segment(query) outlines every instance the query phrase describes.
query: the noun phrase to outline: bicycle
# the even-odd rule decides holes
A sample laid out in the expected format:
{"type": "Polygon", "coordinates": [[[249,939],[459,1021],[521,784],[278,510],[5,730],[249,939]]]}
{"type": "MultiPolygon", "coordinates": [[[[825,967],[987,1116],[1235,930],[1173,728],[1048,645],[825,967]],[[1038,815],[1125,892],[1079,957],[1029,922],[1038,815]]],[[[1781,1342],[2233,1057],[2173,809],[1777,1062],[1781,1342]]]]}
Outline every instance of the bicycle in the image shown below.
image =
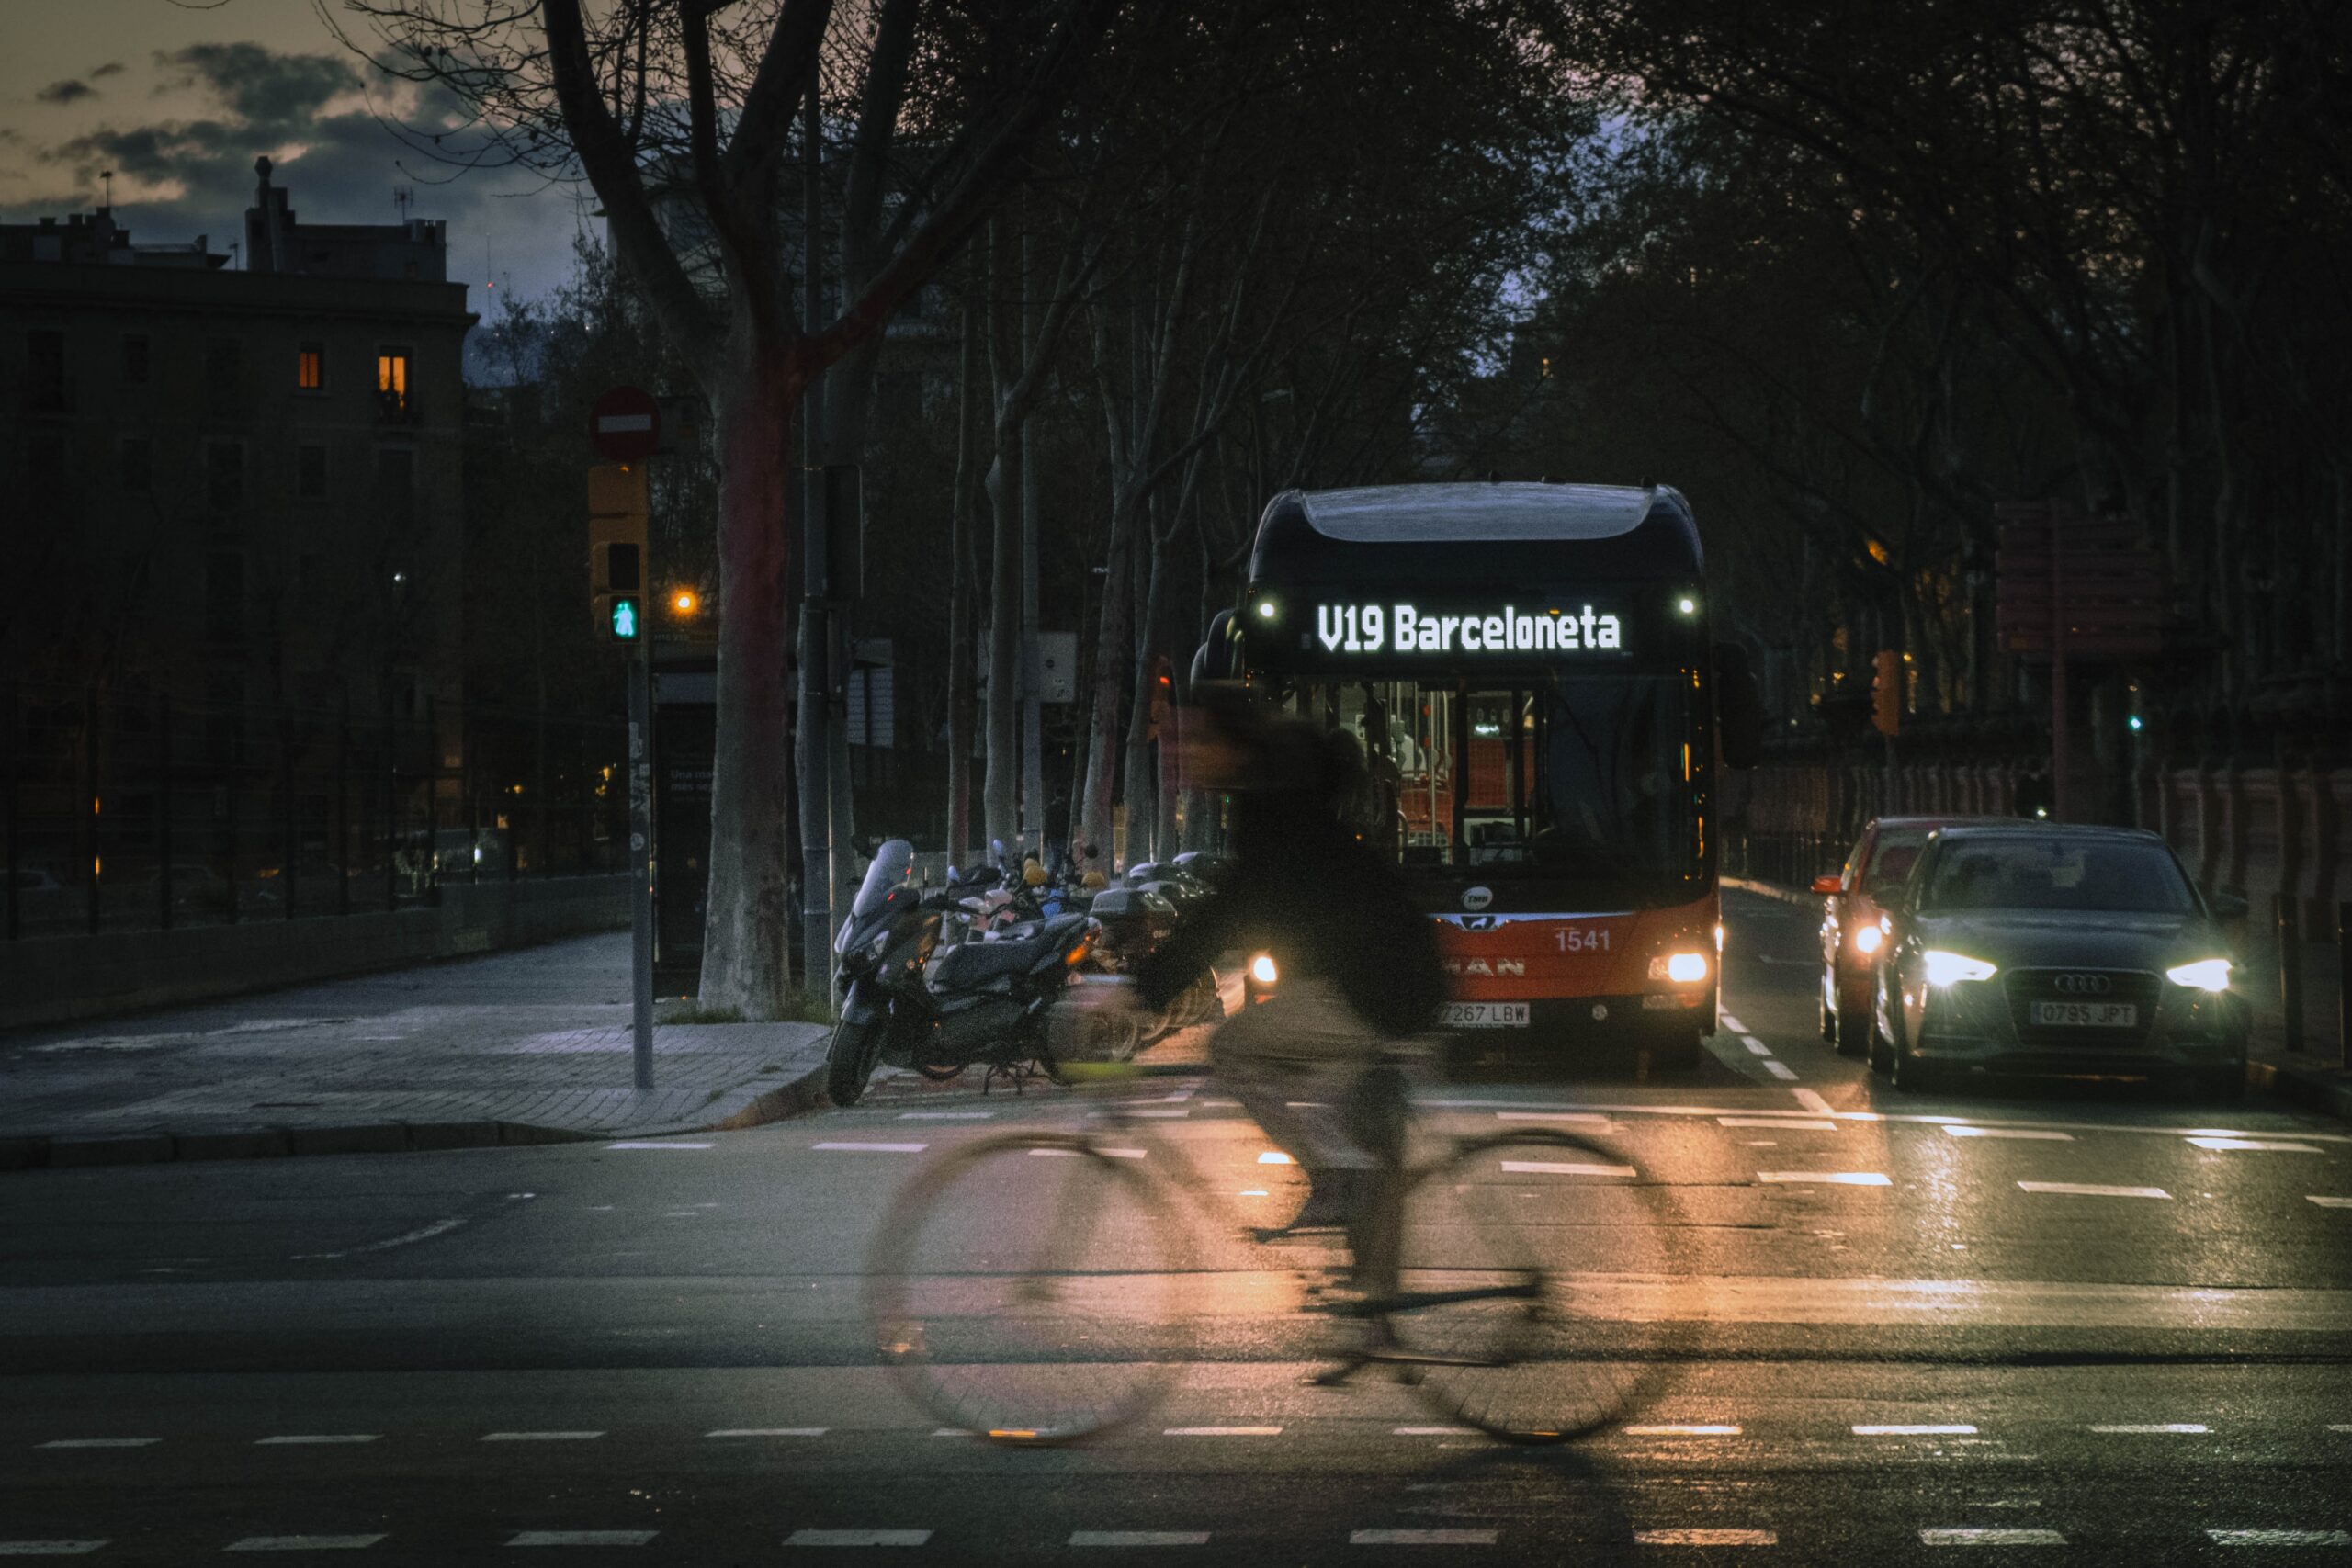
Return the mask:
{"type": "MultiPolygon", "coordinates": [[[[1279,1294],[1263,1252],[1312,1235],[1249,1225],[1190,1225],[1186,1214],[1238,1218],[1160,1130],[1182,1114],[1165,1100],[1113,1104],[1087,1132],[1012,1131],[963,1145],[930,1160],[893,1199],[869,1259],[867,1304],[879,1351],[912,1400],[948,1427],[1011,1444],[1063,1444],[1107,1432],[1143,1416],[1171,1390],[1184,1360],[1261,1358],[1264,1310],[1279,1294]],[[1243,1252],[1223,1258],[1213,1249],[1220,1235],[1243,1252]]],[[[1661,1187],[1640,1181],[1625,1156],[1561,1127],[1518,1124],[1484,1136],[1453,1139],[1414,1127],[1403,1073],[1385,1064],[1363,1074],[1345,1108],[1357,1140],[1380,1161],[1363,1213],[1350,1228],[1351,1288],[1306,1285],[1298,1301],[1335,1326],[1309,1383],[1337,1387],[1374,1368],[1400,1380],[1446,1419],[1511,1443],[1559,1443],[1605,1426],[1645,1398],[1659,1367],[1657,1317],[1610,1306],[1612,1284],[1668,1275],[1661,1187]],[[1608,1247],[1613,1270],[1581,1277],[1544,1254],[1576,1241],[1608,1247]],[[1545,1195],[1574,1195],[1567,1224],[1543,1211],[1545,1195]]],[[[1080,1084],[1206,1075],[1205,1066],[1080,1063],[1064,1068],[1080,1084]]]]}

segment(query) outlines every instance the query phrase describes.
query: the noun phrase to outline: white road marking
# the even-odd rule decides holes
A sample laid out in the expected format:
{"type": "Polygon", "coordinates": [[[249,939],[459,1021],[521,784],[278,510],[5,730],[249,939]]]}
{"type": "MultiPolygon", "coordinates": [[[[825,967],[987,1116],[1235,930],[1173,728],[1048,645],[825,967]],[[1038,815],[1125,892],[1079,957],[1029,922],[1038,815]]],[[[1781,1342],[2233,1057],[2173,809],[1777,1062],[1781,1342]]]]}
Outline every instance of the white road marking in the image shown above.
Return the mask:
{"type": "Polygon", "coordinates": [[[1722,1026],[1735,1033],[1743,1035],[1750,1032],[1741,1021],[1726,1012],[1719,1014],[1719,1021],[1722,1026]]]}
{"type": "Polygon", "coordinates": [[[1503,1172],[1510,1173],[1577,1175],[1629,1178],[1635,1174],[1634,1167],[1591,1163],[1502,1160],[1500,1164],[1503,1172]]]}
{"type": "Polygon", "coordinates": [[[786,1546],[832,1547],[918,1547],[926,1543],[932,1533],[929,1529],[799,1529],[786,1539],[786,1546]]]}
{"type": "Polygon", "coordinates": [[[507,1547],[595,1547],[641,1546],[649,1543],[658,1532],[651,1530],[533,1530],[518,1532],[506,1542],[507,1547]]]}
{"type": "Polygon", "coordinates": [[[934,1438],[963,1438],[974,1435],[970,1429],[949,1427],[941,1427],[933,1430],[930,1435],[934,1438]]]}
{"type": "Polygon", "coordinates": [[[942,1121],[994,1119],[995,1111],[919,1111],[900,1112],[898,1119],[904,1120],[922,1120],[942,1121]]]}
{"type": "Polygon", "coordinates": [[[1634,1540],[1641,1545],[1708,1547],[1718,1546],[1771,1546],[1777,1544],[1777,1532],[1767,1529],[1706,1528],[1636,1530],[1634,1540]]]}
{"type": "Polygon", "coordinates": [[[875,1142],[819,1142],[811,1146],[817,1151],[916,1153],[924,1151],[928,1145],[923,1143],[875,1142]]]}
{"type": "Polygon", "coordinates": [[[255,1446],[295,1446],[363,1444],[379,1440],[381,1434],[316,1434],[274,1436],[256,1440],[255,1446]]]}
{"type": "Polygon", "coordinates": [[[1395,1427],[1392,1434],[1405,1436],[1461,1436],[1475,1435],[1476,1428],[1463,1427],[1442,1426],[1408,1426],[1395,1427]]]}
{"type": "Polygon", "coordinates": [[[124,1449],[149,1446],[158,1443],[161,1439],[154,1438],[90,1438],[59,1439],[40,1443],[38,1447],[48,1450],[100,1449],[124,1449]]]}
{"type": "Polygon", "coordinates": [[[1762,1064],[1766,1070],[1777,1078],[1786,1081],[1794,1081],[1798,1075],[1783,1062],[1776,1058],[1768,1058],[1762,1064]]]}
{"type": "Polygon", "coordinates": [[[1766,1184],[1816,1183],[1869,1187],[1892,1187],[1891,1179],[1883,1173],[1865,1172],[1823,1172],[1774,1171],[1758,1173],[1758,1180],[1766,1184]]]}
{"type": "Polygon", "coordinates": [[[1829,1102],[1819,1092],[1810,1089],[1801,1088],[1792,1091],[1792,1095],[1807,1110],[1822,1115],[1837,1115],[1829,1102]]]}
{"type": "Polygon", "coordinates": [[[2209,1433],[2211,1429],[2207,1425],[2192,1423],[2171,1423],[2167,1424],[2096,1424],[2089,1427],[2090,1432],[2112,1435],[2189,1435],[2209,1433]]]}
{"type": "Polygon", "coordinates": [[[2170,1201],[2171,1194],[2160,1188],[2020,1180],[2017,1184],[2020,1190],[2030,1192],[2066,1195],[2139,1198],[2170,1201]]]}
{"type": "Polygon", "coordinates": [[[2338,1529],[2210,1529],[2205,1532],[2215,1544],[2224,1546],[2352,1546],[2352,1533],[2338,1529]]]}
{"type": "Polygon", "coordinates": [[[55,1556],[89,1554],[108,1544],[107,1540],[0,1540],[0,1556],[55,1556]]]}
{"type": "Polygon", "coordinates": [[[1719,1124],[1728,1127],[1758,1128],[1817,1131],[1836,1131],[1837,1123],[1833,1121],[1815,1119],[1724,1116],[1716,1118],[1719,1124]]]}
{"type": "Polygon", "coordinates": [[[1067,1148],[1041,1147],[1029,1150],[1032,1156],[1047,1157],[1079,1157],[1089,1152],[1114,1158],[1139,1159],[1148,1157],[1148,1151],[1140,1148],[1118,1148],[1098,1147],[1090,1151],[1067,1148]]]}
{"type": "Polygon", "coordinates": [[[1759,1039],[1743,1036],[1743,1043],[1750,1052],[1757,1055],[1768,1057],[1773,1054],[1759,1039]]]}
{"type": "Polygon", "coordinates": [[[1181,1119],[1189,1117],[1190,1107],[1181,1109],[1148,1110],[1129,1110],[1125,1114],[1141,1119],[1181,1119]]]}
{"type": "Polygon", "coordinates": [[[431,1239],[458,1228],[468,1222],[463,1216],[444,1218],[395,1236],[339,1250],[291,1256],[293,1260],[329,1260],[385,1251],[431,1239]]]}
{"type": "Polygon", "coordinates": [[[1295,1162],[1290,1155],[1278,1151],[1264,1151],[1258,1156],[1256,1163],[1260,1165],[1291,1165],[1295,1162]]]}
{"type": "Polygon", "coordinates": [[[371,1547],[387,1538],[384,1533],[352,1535],[259,1536],[244,1538],[225,1548],[226,1551],[251,1551],[355,1550],[371,1547]]]}
{"type": "Polygon", "coordinates": [[[1072,1547],[1167,1547],[1204,1545],[1211,1535],[1205,1531],[1099,1531],[1079,1530],[1072,1533],[1067,1544],[1072,1547]]]}
{"type": "Polygon", "coordinates": [[[1942,1130],[1946,1134],[1956,1137],[2051,1141],[2074,1141],[2072,1134],[2062,1131],[2023,1128],[1985,1127],[1962,1123],[1944,1123],[1942,1130]]]}
{"type": "Polygon", "coordinates": [[[1163,1436],[1225,1437],[1256,1437],[1279,1435],[1283,1429],[1281,1426],[1257,1426],[1220,1427],[1176,1427],[1164,1429],[1163,1436]]]}
{"type": "Polygon", "coordinates": [[[1628,1426],[1621,1429],[1627,1436],[1735,1436],[1742,1434],[1742,1427],[1734,1424],[1693,1425],[1657,1424],[1628,1426]]]}
{"type": "Polygon", "coordinates": [[[2307,1195],[2307,1201],[2324,1208],[2352,1208],[2352,1196],[2307,1195]]]}
{"type": "Polygon", "coordinates": [[[621,1141],[607,1145],[608,1150],[707,1150],[714,1145],[709,1142],[686,1142],[664,1140],[621,1141]]]}
{"type": "Polygon", "coordinates": [[[1972,1424],[1868,1424],[1852,1426],[1851,1430],[1855,1436],[1974,1436],[1979,1429],[1972,1424]]]}
{"type": "Polygon", "coordinates": [[[2322,1153],[2320,1149],[2309,1144],[2219,1136],[2191,1136],[2187,1141],[2195,1146],[2212,1151],[2322,1153]]]}
{"type": "Polygon", "coordinates": [[[1525,1111],[1497,1111],[1498,1121],[1511,1122],[1575,1123],[1607,1127],[1612,1125],[1612,1119],[1607,1115],[1594,1112],[1525,1111]]]}
{"type": "Polygon", "coordinates": [[[1921,1529],[1919,1535],[1923,1544],[1930,1546],[2064,1546],[2068,1542],[2058,1530],[2043,1529],[1921,1529]]]}
{"type": "Polygon", "coordinates": [[[808,1427],[744,1428],[729,1428],[715,1429],[705,1434],[705,1438],[715,1439],[780,1437],[819,1437],[826,1434],[830,1428],[820,1427],[808,1427]]]}
{"type": "MultiPolygon", "coordinates": [[[[1932,1113],[1909,1113],[1837,1110],[1815,1089],[1801,1087],[1791,1091],[1807,1111],[1846,1122],[1891,1125],[1919,1124],[1938,1126],[1954,1122],[1982,1125],[2038,1126],[2077,1132],[2106,1133],[2177,1139],[2188,1135],[2253,1136],[2260,1134],[2236,1129],[2098,1122],[2011,1122],[1932,1113]]],[[[1752,1113],[1753,1106],[1595,1102],[1555,1102],[1540,1109],[1604,1112],[1621,1116],[1673,1117],[1688,1116],[1707,1117],[1752,1113]]],[[[1473,1098],[1419,1097],[1415,1103],[1428,1108],[1450,1110],[1533,1109],[1523,1102],[1473,1098]]],[[[2299,1127],[2268,1129],[2272,1132],[2292,1132],[2296,1137],[2310,1142],[2352,1145],[2352,1134],[2332,1134],[2299,1127]]]]}
{"type": "Polygon", "coordinates": [[[545,1431],[502,1431],[486,1434],[479,1440],[485,1442],[517,1441],[582,1441],[598,1439],[605,1435],[602,1430],[548,1430],[545,1431]]]}
{"type": "Polygon", "coordinates": [[[1492,1529],[1361,1529],[1351,1532],[1351,1545],[1494,1545],[1499,1531],[1492,1529]]]}

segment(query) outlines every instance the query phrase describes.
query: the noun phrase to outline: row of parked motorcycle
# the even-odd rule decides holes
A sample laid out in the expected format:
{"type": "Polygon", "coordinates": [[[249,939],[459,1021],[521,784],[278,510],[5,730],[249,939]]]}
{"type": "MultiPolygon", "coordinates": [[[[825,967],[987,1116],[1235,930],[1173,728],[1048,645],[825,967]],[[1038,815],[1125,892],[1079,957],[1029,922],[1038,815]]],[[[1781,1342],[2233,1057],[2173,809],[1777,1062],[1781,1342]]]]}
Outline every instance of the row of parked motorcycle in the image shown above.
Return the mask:
{"type": "Polygon", "coordinates": [[[1207,969],[1168,1009],[1148,1017],[1131,1008],[1086,1008],[1082,987],[1120,984],[1125,972],[1167,940],[1216,885],[1224,862],[1202,852],[1131,866],[1114,884],[1097,873],[1054,874],[1034,860],[1008,866],[1000,842],[992,864],[948,873],[944,887],[918,886],[912,845],[895,839],[880,844],[834,942],[840,1013],[828,1053],[828,1091],[835,1105],[854,1105],[876,1073],[887,1065],[940,1082],[978,1066],[985,1089],[998,1078],[1055,1077],[1067,1060],[1123,1060],[1171,1031],[1223,1017],[1216,976],[1207,969]]]}

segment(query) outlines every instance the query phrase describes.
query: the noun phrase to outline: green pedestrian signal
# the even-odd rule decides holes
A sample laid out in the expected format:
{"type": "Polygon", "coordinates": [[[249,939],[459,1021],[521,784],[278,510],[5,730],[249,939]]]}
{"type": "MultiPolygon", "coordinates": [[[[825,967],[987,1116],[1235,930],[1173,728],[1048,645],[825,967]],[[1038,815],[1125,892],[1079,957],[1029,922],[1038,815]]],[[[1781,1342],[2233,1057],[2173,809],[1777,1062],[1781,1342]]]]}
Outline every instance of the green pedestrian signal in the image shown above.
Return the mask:
{"type": "Polygon", "coordinates": [[[639,600],[632,596],[615,596],[610,599],[610,632],[615,640],[627,641],[639,640],[640,634],[640,608],[639,600]]]}

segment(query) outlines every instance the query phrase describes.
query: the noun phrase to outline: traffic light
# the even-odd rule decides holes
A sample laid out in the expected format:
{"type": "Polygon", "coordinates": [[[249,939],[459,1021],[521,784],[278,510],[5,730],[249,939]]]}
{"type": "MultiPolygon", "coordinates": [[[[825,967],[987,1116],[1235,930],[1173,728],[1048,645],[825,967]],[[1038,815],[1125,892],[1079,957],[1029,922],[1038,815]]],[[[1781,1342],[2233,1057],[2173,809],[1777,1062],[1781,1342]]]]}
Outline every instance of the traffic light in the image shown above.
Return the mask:
{"type": "Polygon", "coordinates": [[[648,473],[643,464],[594,464],[588,473],[592,603],[598,634],[613,641],[630,642],[643,637],[649,519],[648,473]]]}
{"type": "Polygon", "coordinates": [[[1903,702],[1904,672],[1902,656],[1896,650],[1881,650],[1875,654],[1871,695],[1873,726],[1883,734],[1892,737],[1899,733],[1903,702]]]}

